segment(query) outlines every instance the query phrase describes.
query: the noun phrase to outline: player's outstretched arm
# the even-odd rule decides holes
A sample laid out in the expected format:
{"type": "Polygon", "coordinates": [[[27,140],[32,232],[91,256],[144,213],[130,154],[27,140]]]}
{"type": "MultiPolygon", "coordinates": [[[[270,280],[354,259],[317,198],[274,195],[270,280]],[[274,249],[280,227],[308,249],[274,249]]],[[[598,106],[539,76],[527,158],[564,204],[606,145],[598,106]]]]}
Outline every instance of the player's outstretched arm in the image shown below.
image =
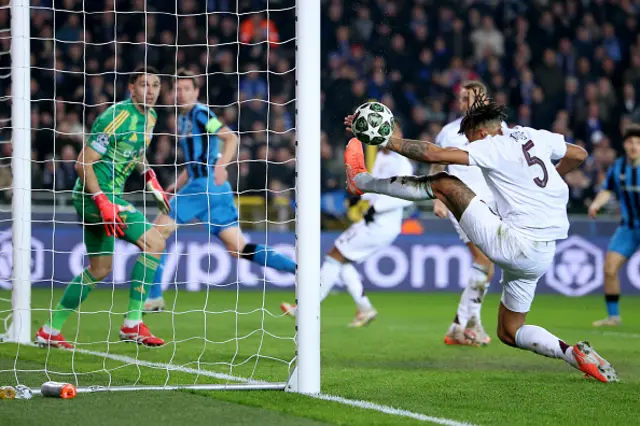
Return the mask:
{"type": "Polygon", "coordinates": [[[567,150],[564,156],[558,163],[556,167],[557,172],[562,176],[564,176],[570,172],[576,169],[584,162],[587,157],[587,153],[584,149],[579,146],[570,143],[566,143],[567,150]]]}
{"type": "Polygon", "coordinates": [[[467,152],[454,147],[442,148],[430,142],[426,141],[413,140],[396,138],[392,137],[387,144],[386,148],[396,152],[408,158],[425,163],[447,165],[451,164],[464,165],[469,165],[469,156],[467,152]]]}
{"type": "Polygon", "coordinates": [[[588,213],[591,218],[596,218],[598,212],[603,206],[609,202],[613,195],[612,191],[606,190],[601,190],[597,195],[594,200],[591,204],[588,209],[588,213]]]}
{"type": "MultiPolygon", "coordinates": [[[[469,165],[468,152],[451,147],[443,148],[433,143],[426,141],[413,140],[391,137],[389,141],[386,143],[385,148],[392,150],[410,159],[424,163],[448,165],[450,164],[465,165],[469,165]]],[[[349,114],[344,119],[344,123],[347,131],[351,132],[351,126],[355,115],[349,114]]]]}

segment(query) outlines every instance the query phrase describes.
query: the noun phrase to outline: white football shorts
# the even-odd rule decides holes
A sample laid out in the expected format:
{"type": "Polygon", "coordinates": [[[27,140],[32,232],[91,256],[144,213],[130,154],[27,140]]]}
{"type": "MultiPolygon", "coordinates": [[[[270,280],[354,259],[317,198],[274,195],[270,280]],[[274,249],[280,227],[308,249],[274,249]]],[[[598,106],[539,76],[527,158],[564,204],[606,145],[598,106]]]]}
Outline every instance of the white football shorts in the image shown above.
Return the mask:
{"type": "Polygon", "coordinates": [[[388,227],[382,226],[374,221],[367,225],[364,220],[360,220],[349,227],[337,238],[334,244],[340,253],[347,259],[353,262],[360,262],[380,249],[391,245],[401,232],[395,227],[388,227]]]}
{"type": "Polygon", "coordinates": [[[465,232],[463,231],[454,215],[449,210],[448,215],[448,216],[454,228],[462,242],[465,244],[469,243],[471,241],[465,232]]]}
{"type": "Polygon", "coordinates": [[[498,216],[491,212],[488,206],[479,198],[475,197],[464,212],[460,221],[461,228],[474,244],[491,260],[503,270],[502,279],[503,290],[501,302],[511,311],[524,313],[529,311],[533,301],[538,280],[549,268],[552,263],[555,253],[556,241],[534,241],[524,236],[512,227],[504,223],[498,216]]]}

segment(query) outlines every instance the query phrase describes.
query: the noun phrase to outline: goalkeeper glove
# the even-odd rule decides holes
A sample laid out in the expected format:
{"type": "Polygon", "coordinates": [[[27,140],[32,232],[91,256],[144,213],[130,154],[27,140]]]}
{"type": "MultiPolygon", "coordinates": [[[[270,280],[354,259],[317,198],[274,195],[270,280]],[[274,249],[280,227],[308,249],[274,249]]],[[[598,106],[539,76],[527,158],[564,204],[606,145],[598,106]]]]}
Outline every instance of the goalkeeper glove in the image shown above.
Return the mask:
{"type": "Polygon", "coordinates": [[[374,216],[376,212],[374,207],[372,205],[366,212],[363,216],[363,218],[365,222],[367,225],[374,221],[374,216]]]}
{"type": "Polygon", "coordinates": [[[169,200],[165,192],[159,182],[155,173],[152,168],[144,170],[143,175],[145,179],[146,185],[147,190],[151,192],[157,203],[158,207],[162,213],[166,214],[170,212],[169,200]]]}
{"type": "Polygon", "coordinates": [[[120,217],[119,214],[119,207],[110,201],[106,195],[102,192],[98,192],[92,197],[99,210],[105,227],[106,235],[110,237],[112,236],[123,237],[124,235],[124,231],[127,227],[120,217]]]}

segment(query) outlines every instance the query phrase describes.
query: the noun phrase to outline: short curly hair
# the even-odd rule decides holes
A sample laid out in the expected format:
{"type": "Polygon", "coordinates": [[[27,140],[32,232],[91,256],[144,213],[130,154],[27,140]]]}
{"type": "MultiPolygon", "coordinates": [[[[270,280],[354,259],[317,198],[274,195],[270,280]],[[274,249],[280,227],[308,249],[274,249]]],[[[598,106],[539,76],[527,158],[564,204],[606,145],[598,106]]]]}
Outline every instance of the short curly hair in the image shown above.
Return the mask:
{"type": "Polygon", "coordinates": [[[493,99],[478,91],[474,90],[475,100],[464,116],[460,125],[459,134],[466,134],[467,131],[475,129],[484,123],[495,121],[501,122],[506,120],[508,116],[506,107],[502,105],[498,105],[493,99]]]}

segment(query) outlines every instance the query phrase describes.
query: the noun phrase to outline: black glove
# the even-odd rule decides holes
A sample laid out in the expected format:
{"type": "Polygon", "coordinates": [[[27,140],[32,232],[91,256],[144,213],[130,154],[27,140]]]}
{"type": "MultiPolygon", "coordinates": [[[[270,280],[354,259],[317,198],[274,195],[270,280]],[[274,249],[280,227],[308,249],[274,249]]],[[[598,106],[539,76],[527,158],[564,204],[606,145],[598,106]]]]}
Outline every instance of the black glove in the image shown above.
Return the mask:
{"type": "Polygon", "coordinates": [[[361,196],[357,195],[353,195],[348,198],[348,206],[351,207],[355,206],[360,200],[361,198],[361,196]]]}
{"type": "Polygon", "coordinates": [[[365,222],[367,225],[372,222],[374,221],[374,216],[376,212],[374,207],[372,205],[363,216],[363,218],[365,222]]]}

